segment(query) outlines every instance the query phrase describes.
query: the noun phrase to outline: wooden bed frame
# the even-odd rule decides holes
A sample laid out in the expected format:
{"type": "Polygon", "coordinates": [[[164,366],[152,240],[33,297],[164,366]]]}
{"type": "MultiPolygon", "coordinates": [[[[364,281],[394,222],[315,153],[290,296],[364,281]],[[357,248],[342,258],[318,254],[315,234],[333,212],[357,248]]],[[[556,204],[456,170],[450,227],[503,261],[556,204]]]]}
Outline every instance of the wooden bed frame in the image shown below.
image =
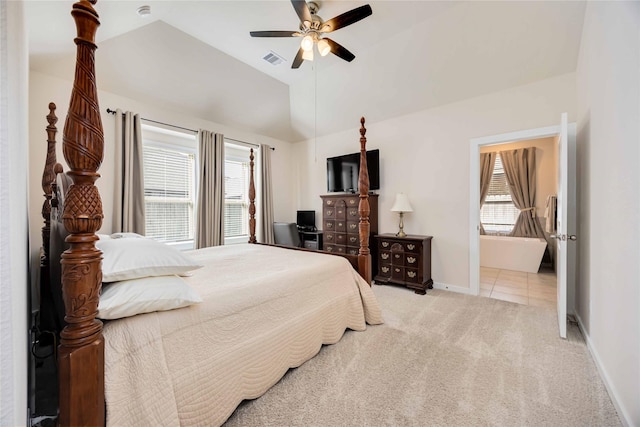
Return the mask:
{"type": "MultiPolygon", "coordinates": [[[[77,55],[75,75],[71,98],[63,132],[63,153],[69,168],[67,175],[72,181],[64,200],[64,207],[55,205],[59,202],[54,199],[51,204],[58,212],[62,210],[61,219],[68,234],[66,241],[69,248],[61,255],[61,277],[66,325],[60,334],[60,345],[58,349],[60,402],[59,423],[63,426],[105,426],[104,367],[104,341],[102,333],[102,322],[96,318],[102,281],[101,252],[95,247],[96,233],[101,228],[103,217],[102,202],[95,182],[100,176],[97,172],[103,160],[104,137],[97,95],[95,72],[95,34],[100,23],[98,15],[93,7],[97,0],[81,0],[74,4],[71,13],[77,26],[77,55]]],[[[335,254],[346,258],[370,285],[372,277],[369,243],[370,227],[369,220],[370,208],[368,199],[369,181],[366,160],[366,128],[362,117],[360,130],[361,162],[359,181],[360,248],[358,255],[335,254]]],[[[63,169],[55,161],[55,113],[51,108],[48,128],[49,142],[43,181],[49,180],[63,169]]],[[[253,150],[250,159],[250,243],[256,243],[254,164],[253,150]]],[[[43,241],[48,247],[50,229],[46,214],[51,211],[49,204],[51,193],[44,183],[45,195],[43,241]]]]}

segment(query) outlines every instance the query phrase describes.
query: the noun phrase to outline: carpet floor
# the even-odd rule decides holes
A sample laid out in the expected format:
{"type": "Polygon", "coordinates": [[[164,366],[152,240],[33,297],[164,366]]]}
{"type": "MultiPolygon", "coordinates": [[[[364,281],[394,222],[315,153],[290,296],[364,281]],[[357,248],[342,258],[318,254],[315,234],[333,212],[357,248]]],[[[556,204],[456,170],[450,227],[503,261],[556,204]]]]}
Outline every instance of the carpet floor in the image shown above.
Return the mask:
{"type": "Polygon", "coordinates": [[[559,339],[555,310],[431,289],[425,297],[403,288],[390,286],[373,286],[382,308],[385,324],[369,327],[363,332],[347,331],[340,342],[322,348],[319,354],[296,369],[292,369],[261,398],[243,402],[224,426],[619,426],[620,421],[577,326],[568,324],[568,340],[559,339]]]}

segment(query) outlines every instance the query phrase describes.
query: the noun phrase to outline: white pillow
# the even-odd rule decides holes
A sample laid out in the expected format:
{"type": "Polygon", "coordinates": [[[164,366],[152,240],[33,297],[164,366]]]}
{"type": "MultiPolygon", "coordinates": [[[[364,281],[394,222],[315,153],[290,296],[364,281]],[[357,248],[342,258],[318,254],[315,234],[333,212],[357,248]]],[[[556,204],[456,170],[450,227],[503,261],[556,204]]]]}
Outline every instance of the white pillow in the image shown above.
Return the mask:
{"type": "Polygon", "coordinates": [[[106,234],[96,234],[96,235],[99,239],[100,240],[106,240],[111,239],[111,236],[106,234]]]}
{"type": "Polygon", "coordinates": [[[129,232],[117,232],[119,233],[114,233],[109,236],[114,239],[123,238],[145,238],[145,236],[143,236],[137,233],[129,232]]]}
{"type": "Polygon", "coordinates": [[[202,267],[185,254],[174,248],[151,239],[143,238],[118,238],[96,242],[96,247],[103,252],[102,270],[103,274],[103,282],[111,282],[153,276],[160,276],[176,274],[183,274],[189,271],[202,267]]]}
{"type": "Polygon", "coordinates": [[[188,306],[202,301],[201,297],[178,276],[160,276],[122,281],[109,284],[103,286],[98,308],[98,318],[105,319],[115,319],[132,316],[139,314],[157,311],[165,311],[188,306]]]}

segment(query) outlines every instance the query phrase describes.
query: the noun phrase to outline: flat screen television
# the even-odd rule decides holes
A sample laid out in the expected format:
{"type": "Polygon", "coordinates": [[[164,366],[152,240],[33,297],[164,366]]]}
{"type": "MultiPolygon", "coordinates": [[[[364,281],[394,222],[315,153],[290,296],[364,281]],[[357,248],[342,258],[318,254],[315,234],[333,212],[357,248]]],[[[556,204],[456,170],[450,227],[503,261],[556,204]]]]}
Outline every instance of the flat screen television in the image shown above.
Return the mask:
{"type": "Polygon", "coordinates": [[[300,230],[309,231],[316,231],[315,222],[315,211],[311,210],[297,210],[297,217],[296,224],[300,230]]]}
{"type": "MultiPolygon", "coordinates": [[[[360,152],[356,153],[327,158],[327,188],[328,192],[346,192],[355,193],[359,191],[358,183],[360,164],[360,152]]],[[[377,190],[380,188],[379,165],[379,149],[367,151],[367,162],[370,184],[370,190],[377,190]]]]}

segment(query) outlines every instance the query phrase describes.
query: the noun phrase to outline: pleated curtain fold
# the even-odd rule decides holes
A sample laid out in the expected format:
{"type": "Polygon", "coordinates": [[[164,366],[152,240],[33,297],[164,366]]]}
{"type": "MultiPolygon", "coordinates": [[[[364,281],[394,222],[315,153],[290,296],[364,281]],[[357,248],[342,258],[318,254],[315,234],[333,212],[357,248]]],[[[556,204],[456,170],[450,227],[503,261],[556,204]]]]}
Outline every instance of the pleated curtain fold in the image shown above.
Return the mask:
{"type": "Polygon", "coordinates": [[[259,221],[259,227],[258,241],[263,243],[274,244],[275,242],[273,226],[274,220],[273,194],[272,187],[271,149],[270,145],[260,144],[260,172],[259,211],[258,215],[259,221]]]}
{"type": "Polygon", "coordinates": [[[145,211],[144,188],[143,157],[143,148],[140,115],[130,112],[123,112],[117,108],[116,113],[115,164],[116,172],[115,177],[114,232],[132,232],[145,235],[145,211]]]}
{"type": "Polygon", "coordinates": [[[514,205],[520,210],[520,212],[510,236],[517,237],[539,237],[544,238],[544,233],[540,223],[536,215],[535,198],[536,194],[536,173],[535,148],[525,148],[521,149],[505,151],[499,152],[505,173],[506,178],[514,205]]]}
{"type": "Polygon", "coordinates": [[[224,182],[224,135],[200,129],[198,133],[199,157],[200,161],[198,202],[196,224],[196,249],[220,245],[224,245],[224,201],[225,197],[224,182]]]}
{"type": "MultiPolygon", "coordinates": [[[[496,152],[492,152],[488,153],[480,153],[480,209],[483,205],[489,190],[495,164],[496,156],[496,152]]],[[[485,231],[481,221],[480,224],[480,234],[485,234],[485,231]]]]}

